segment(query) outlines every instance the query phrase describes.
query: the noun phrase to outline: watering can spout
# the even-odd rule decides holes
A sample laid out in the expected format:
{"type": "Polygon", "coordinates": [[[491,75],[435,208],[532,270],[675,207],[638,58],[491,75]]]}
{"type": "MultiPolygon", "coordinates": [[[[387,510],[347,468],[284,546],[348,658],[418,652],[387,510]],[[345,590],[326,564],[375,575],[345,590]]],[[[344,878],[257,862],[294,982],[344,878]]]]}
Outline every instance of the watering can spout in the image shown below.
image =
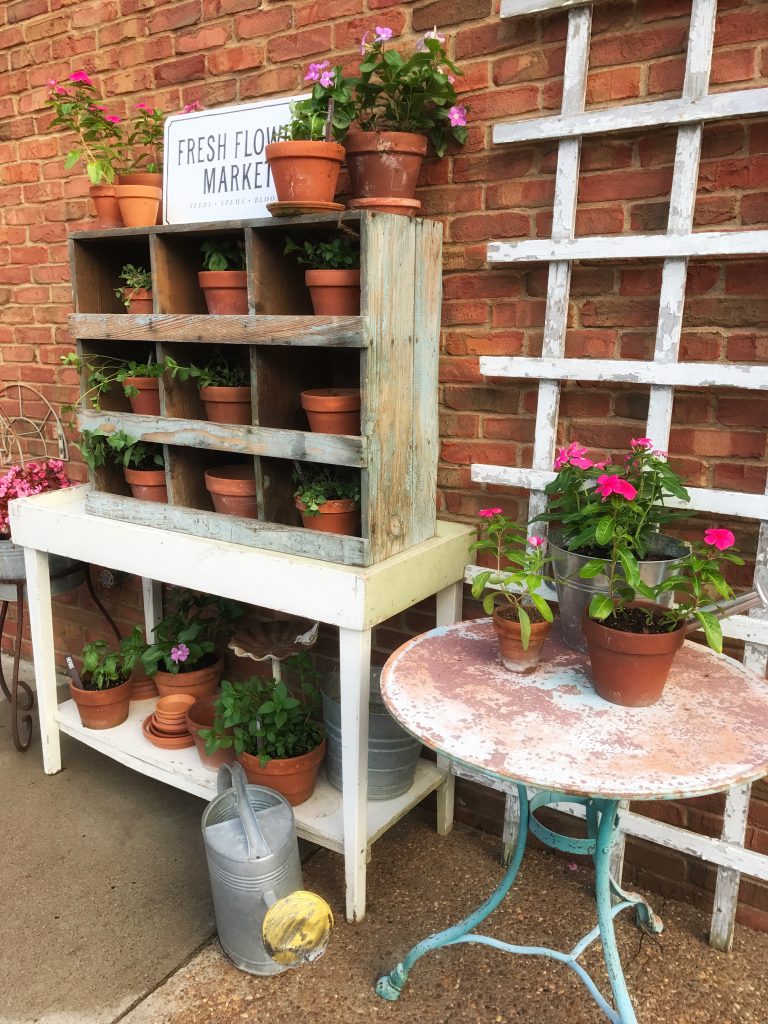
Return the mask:
{"type": "MultiPolygon", "coordinates": [[[[761,566],[756,569],[754,577],[754,589],[739,595],[729,600],[724,600],[702,607],[700,611],[710,613],[720,620],[741,613],[758,606],[768,607],[768,567],[761,566]]],[[[684,632],[691,632],[700,628],[700,623],[694,615],[684,621],[684,632]]]]}

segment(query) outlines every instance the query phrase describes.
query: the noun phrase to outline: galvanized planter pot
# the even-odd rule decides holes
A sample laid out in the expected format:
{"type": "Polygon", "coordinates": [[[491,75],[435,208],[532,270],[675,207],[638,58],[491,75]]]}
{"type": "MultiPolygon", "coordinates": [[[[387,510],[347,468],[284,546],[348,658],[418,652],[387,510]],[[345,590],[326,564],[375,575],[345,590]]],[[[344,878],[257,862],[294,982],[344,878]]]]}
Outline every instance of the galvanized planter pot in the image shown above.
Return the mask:
{"type": "MultiPolygon", "coordinates": [[[[8,539],[0,539],[0,601],[17,601],[17,593],[14,581],[26,579],[24,556],[24,548],[8,539]]],[[[85,567],[83,563],[67,557],[53,554],[49,556],[49,567],[51,578],[51,591],[54,595],[63,593],[83,582],[85,567]]]]}
{"type": "MultiPolygon", "coordinates": [[[[550,535],[549,552],[552,557],[552,567],[556,585],[562,631],[565,641],[571,647],[586,654],[587,646],[581,626],[583,612],[588,606],[595,593],[608,593],[608,577],[603,574],[585,579],[579,575],[581,569],[594,558],[573,552],[559,546],[561,534],[554,530],[550,535]]],[[[649,552],[657,556],[654,560],[640,561],[640,578],[649,586],[658,585],[672,573],[678,560],[686,554],[687,548],[683,542],[660,533],[649,547],[649,552]]],[[[662,596],[659,603],[669,605],[674,597],[671,592],[662,596]]]]}

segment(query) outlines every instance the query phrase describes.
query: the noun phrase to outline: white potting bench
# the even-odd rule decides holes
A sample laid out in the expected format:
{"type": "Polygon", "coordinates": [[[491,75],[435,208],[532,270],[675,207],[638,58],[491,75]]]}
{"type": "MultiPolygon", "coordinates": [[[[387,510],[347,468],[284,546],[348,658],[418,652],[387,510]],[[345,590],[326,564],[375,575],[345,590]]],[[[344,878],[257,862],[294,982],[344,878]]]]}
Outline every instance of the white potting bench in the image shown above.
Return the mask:
{"type": "Polygon", "coordinates": [[[83,486],[18,500],[11,505],[13,539],[24,548],[44,769],[50,775],[61,770],[59,733],[63,732],[135,770],[208,800],[215,794],[216,775],[202,766],[194,750],[167,751],[156,748],[142,736],[141,721],[154,707],[150,700],[135,704],[127,722],[113,730],[97,731],[82,728],[73,701],[58,704],[48,556],[56,553],[143,577],[146,621],[148,632],[160,617],[160,583],[174,584],[338,626],[340,643],[343,796],[321,778],[313,798],[295,809],[298,835],[345,855],[346,913],[350,921],[360,921],[365,913],[366,865],[372,843],[430,792],[438,790],[438,832],[447,832],[452,824],[453,780],[444,765],[420,760],[413,787],[399,799],[367,802],[368,703],[372,628],[432,595],[437,595],[437,624],[449,624],[461,618],[462,582],[473,528],[439,521],[435,537],[368,568],[336,564],[89,515],[84,507],[88,487],[83,486]]]}

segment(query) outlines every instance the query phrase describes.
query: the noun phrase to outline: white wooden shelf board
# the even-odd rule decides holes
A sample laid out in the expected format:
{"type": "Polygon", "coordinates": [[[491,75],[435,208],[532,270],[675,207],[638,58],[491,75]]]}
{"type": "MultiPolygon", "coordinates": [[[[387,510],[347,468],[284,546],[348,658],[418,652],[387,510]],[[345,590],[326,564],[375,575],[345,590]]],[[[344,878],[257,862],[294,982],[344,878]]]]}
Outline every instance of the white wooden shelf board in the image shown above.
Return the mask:
{"type": "MultiPolygon", "coordinates": [[[[127,721],[110,730],[93,730],[82,727],[75,702],[70,699],[58,706],[57,718],[60,730],[105,755],[134,770],[208,801],[216,795],[216,773],[202,765],[195,747],[175,751],[161,750],[146,740],[141,731],[141,722],[153,711],[156,701],[150,700],[132,703],[127,721]]],[[[329,785],[322,767],[314,794],[309,800],[294,809],[297,831],[302,838],[343,854],[342,793],[329,785]]],[[[368,802],[367,838],[370,845],[444,781],[445,773],[432,762],[420,759],[414,783],[408,792],[395,799],[368,802]]]]}

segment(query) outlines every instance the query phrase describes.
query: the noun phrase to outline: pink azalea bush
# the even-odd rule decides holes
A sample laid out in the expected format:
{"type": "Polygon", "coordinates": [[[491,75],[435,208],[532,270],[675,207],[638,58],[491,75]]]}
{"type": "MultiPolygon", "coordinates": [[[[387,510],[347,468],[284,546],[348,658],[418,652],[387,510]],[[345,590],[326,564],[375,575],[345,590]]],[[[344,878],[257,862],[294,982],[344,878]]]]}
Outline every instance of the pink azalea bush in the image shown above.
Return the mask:
{"type": "Polygon", "coordinates": [[[25,464],[17,464],[10,467],[0,479],[0,537],[10,536],[9,502],[16,498],[31,496],[51,490],[56,490],[71,486],[71,482],[65,473],[63,463],[59,460],[52,459],[40,462],[31,461],[25,464]]]}

